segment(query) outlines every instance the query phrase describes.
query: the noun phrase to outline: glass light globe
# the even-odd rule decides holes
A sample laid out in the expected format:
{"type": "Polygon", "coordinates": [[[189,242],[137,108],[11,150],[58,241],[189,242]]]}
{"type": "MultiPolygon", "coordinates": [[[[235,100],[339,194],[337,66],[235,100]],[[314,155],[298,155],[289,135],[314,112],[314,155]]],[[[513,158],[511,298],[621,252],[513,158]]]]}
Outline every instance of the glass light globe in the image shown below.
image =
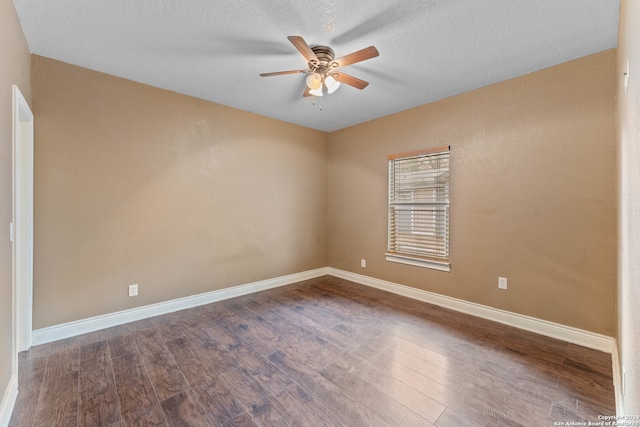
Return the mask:
{"type": "Polygon", "coordinates": [[[320,74],[316,73],[311,73],[306,79],[306,83],[309,89],[315,90],[316,89],[321,88],[322,84],[322,77],[320,74]]]}
{"type": "Polygon", "coordinates": [[[321,84],[318,88],[310,90],[309,92],[311,95],[318,96],[323,96],[322,88],[321,84]]]}
{"type": "Polygon", "coordinates": [[[328,94],[330,94],[334,92],[339,88],[340,84],[340,82],[336,81],[335,78],[330,75],[330,76],[326,77],[324,82],[327,89],[328,94]]]}

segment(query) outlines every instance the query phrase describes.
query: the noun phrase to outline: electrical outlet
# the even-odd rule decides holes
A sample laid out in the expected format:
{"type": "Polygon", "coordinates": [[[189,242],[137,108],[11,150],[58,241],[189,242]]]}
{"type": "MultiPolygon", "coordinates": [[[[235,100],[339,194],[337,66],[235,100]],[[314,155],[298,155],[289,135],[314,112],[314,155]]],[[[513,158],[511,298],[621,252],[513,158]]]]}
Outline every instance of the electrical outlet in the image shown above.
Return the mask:
{"type": "Polygon", "coordinates": [[[499,277],[498,280],[498,288],[501,289],[506,290],[507,288],[507,278],[503,277],[499,277]]]}
{"type": "Polygon", "coordinates": [[[133,284],[128,286],[128,296],[131,297],[138,296],[138,284],[133,284]]]}
{"type": "Polygon", "coordinates": [[[362,268],[366,268],[366,259],[361,259],[361,266],[362,268]]]}

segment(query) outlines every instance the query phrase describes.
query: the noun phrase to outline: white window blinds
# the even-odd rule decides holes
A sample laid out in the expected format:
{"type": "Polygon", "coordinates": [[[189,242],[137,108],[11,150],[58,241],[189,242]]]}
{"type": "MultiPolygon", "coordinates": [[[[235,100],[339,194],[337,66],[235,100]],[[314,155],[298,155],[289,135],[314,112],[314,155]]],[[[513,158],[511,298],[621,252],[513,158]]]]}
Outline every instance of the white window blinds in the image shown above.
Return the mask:
{"type": "Polygon", "coordinates": [[[389,212],[387,260],[434,268],[449,271],[449,190],[450,186],[449,159],[449,147],[441,147],[429,150],[389,156],[389,212]]]}

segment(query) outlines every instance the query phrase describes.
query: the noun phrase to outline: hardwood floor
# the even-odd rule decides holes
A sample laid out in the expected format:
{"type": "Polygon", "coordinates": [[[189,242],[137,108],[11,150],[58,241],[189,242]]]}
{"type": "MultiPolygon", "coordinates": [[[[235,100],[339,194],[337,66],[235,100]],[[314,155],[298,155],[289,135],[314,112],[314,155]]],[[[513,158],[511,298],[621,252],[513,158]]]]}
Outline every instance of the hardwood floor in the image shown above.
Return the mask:
{"type": "Polygon", "coordinates": [[[37,347],[20,354],[19,377],[20,391],[10,426],[343,426],[553,426],[555,422],[598,421],[598,415],[615,415],[610,355],[451,311],[332,277],[327,276],[288,286],[136,322],[37,347]]]}

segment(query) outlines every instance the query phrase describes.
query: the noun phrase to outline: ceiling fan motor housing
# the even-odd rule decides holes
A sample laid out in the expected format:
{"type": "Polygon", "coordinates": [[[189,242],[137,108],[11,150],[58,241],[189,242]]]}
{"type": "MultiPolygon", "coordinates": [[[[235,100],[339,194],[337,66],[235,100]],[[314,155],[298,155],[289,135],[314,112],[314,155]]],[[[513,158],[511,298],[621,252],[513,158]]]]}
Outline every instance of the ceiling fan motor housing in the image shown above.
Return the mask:
{"type": "Polygon", "coordinates": [[[334,51],[330,47],[324,46],[312,46],[311,49],[314,53],[318,59],[318,64],[314,64],[311,62],[309,62],[309,66],[311,70],[324,74],[329,67],[330,63],[335,59],[335,55],[334,51]]]}

